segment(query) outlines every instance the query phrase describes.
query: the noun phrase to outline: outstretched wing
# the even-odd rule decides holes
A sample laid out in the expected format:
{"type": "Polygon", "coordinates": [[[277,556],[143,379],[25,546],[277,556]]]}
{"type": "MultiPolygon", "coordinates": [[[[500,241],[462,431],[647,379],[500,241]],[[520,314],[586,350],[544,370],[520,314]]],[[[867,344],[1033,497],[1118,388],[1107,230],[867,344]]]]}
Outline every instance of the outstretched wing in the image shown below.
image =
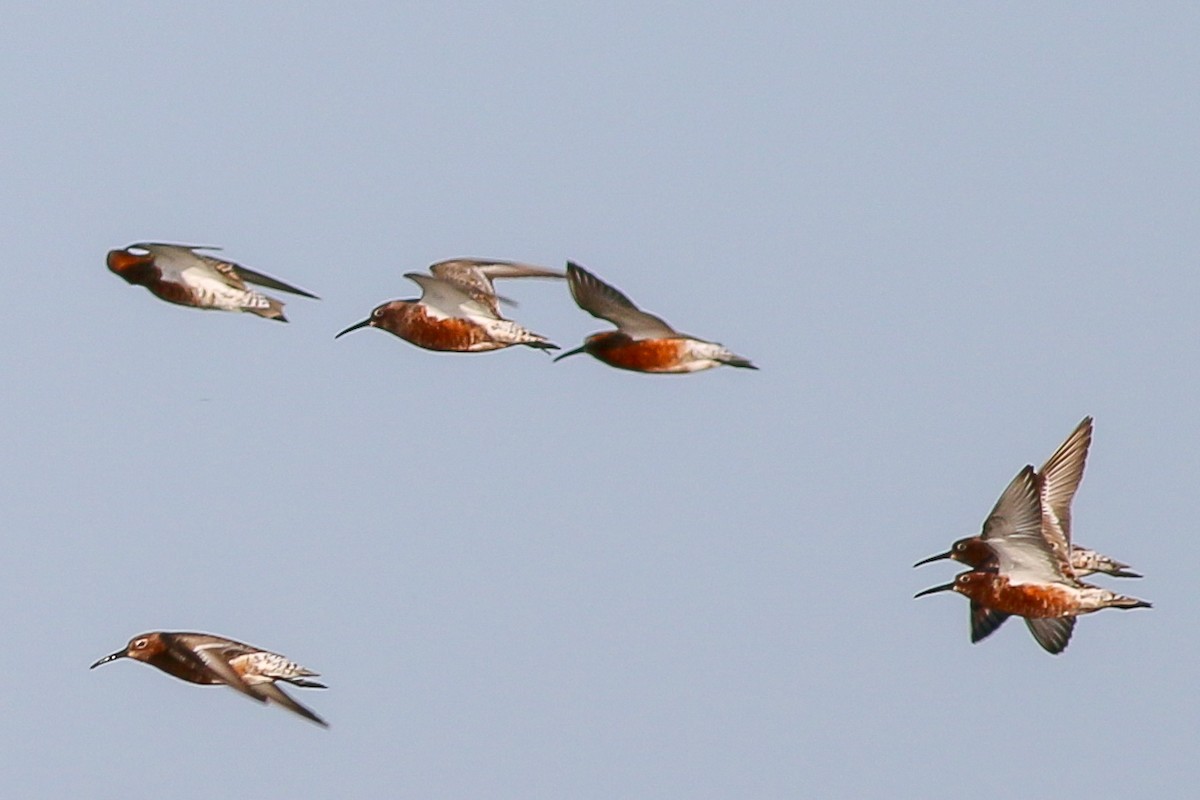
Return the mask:
{"type": "Polygon", "coordinates": [[[1086,416],[1041,468],[1039,475],[1042,482],[1041,497],[1043,514],[1050,513],[1056,518],[1065,537],[1070,541],[1071,504],[1082,479],[1088,452],[1092,440],[1093,419],[1086,416]]]}
{"type": "Polygon", "coordinates": [[[144,249],[154,257],[154,262],[167,280],[188,282],[188,278],[199,281],[207,280],[217,280],[234,289],[247,291],[246,282],[315,299],[319,299],[313,294],[247,268],[233,262],[196,252],[200,250],[219,250],[219,247],[154,243],[138,243],[129,247],[144,249]]]}
{"type": "Polygon", "coordinates": [[[411,272],[404,275],[419,284],[422,288],[421,303],[436,313],[446,318],[481,317],[492,319],[500,319],[499,315],[494,309],[494,303],[488,304],[482,303],[460,286],[437,277],[420,273],[411,272]]]}
{"type": "Polygon", "coordinates": [[[1002,494],[983,526],[982,537],[997,555],[998,571],[1014,584],[1033,582],[1062,582],[1067,579],[1061,568],[1061,560],[1052,549],[1043,534],[1039,482],[1032,466],[1025,466],[1014,478],[1002,494]]]}
{"type": "Polygon", "coordinates": [[[496,295],[493,279],[530,277],[541,278],[565,278],[565,273],[533,265],[510,261],[468,258],[458,258],[435,263],[428,268],[433,276],[456,286],[468,294],[477,302],[491,310],[496,317],[500,316],[498,302],[502,302],[515,306],[515,301],[496,295]]]}
{"type": "Polygon", "coordinates": [[[578,306],[595,317],[607,320],[617,326],[620,331],[637,340],[644,339],[669,338],[680,334],[660,318],[640,310],[629,298],[612,286],[604,282],[574,262],[568,262],[567,273],[570,291],[578,306]]]}
{"type": "Polygon", "coordinates": [[[286,292],[313,299],[321,299],[316,295],[266,275],[254,271],[235,263],[223,261],[207,256],[200,256],[203,260],[218,270],[231,270],[242,280],[268,288],[286,292]]]}
{"type": "Polygon", "coordinates": [[[1051,654],[1061,653],[1066,647],[1071,637],[1076,620],[1073,616],[1052,618],[1026,618],[1026,623],[1030,632],[1041,647],[1051,654]]]}

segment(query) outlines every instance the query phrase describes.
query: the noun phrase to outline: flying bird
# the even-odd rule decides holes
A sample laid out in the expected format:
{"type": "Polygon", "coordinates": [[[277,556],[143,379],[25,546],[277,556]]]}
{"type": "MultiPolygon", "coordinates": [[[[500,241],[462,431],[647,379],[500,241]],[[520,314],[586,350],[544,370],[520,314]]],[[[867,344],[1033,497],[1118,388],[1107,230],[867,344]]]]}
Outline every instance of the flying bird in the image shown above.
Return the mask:
{"type": "Polygon", "coordinates": [[[580,347],[558,356],[555,361],[584,352],[613,367],[643,373],[690,373],[722,365],[758,369],[752,363],[721,345],[678,332],[660,318],[639,309],[627,296],[575,263],[568,261],[567,274],[570,291],[578,306],[593,316],[612,322],[618,329],[590,334],[580,347]]]}
{"type": "Polygon", "coordinates": [[[510,261],[460,258],[439,262],[430,266],[428,274],[411,272],[404,275],[421,286],[422,293],[419,299],[393,300],[377,306],[368,318],[341,331],[334,338],[364,327],[379,328],[424,349],[446,352],[485,352],[518,345],[544,350],[559,349],[556,344],[500,315],[499,302],[515,303],[496,294],[493,281],[498,278],[565,278],[561,271],[510,261]]]}
{"type": "Polygon", "coordinates": [[[122,249],[111,250],[107,256],[108,269],[131,284],[143,286],[160,299],[176,304],[198,308],[251,313],[265,318],[288,322],[283,313],[284,302],[248,288],[249,283],[314,299],[320,299],[313,294],[234,263],[198,252],[202,250],[220,250],[216,247],[157,243],[137,243],[122,249]]]}
{"type": "Polygon", "coordinates": [[[325,721],[282,691],[275,682],[284,681],[304,688],[327,688],[322,684],[308,679],[318,674],[278,654],[226,638],[203,633],[158,631],[140,634],[132,638],[124,648],[100,659],[91,665],[91,669],[121,658],[129,658],[146,663],[182,680],[203,685],[226,685],[261,703],[272,701],[324,727],[329,727],[325,721]]]}

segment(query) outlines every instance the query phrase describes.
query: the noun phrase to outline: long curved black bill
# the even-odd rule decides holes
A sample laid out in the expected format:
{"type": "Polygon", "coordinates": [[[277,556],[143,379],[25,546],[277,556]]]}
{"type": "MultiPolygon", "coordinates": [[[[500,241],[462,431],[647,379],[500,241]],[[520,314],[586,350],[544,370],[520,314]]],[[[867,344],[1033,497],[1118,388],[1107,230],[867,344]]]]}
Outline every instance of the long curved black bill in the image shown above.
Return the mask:
{"type": "Polygon", "coordinates": [[[914,568],[929,563],[940,560],[951,558],[952,554],[952,551],[946,551],[946,552],[932,556],[916,562],[913,566],[914,568]]]}
{"type": "Polygon", "coordinates": [[[126,650],[121,650],[106,656],[98,660],[89,667],[90,670],[109,662],[122,658],[126,656],[126,650]]]}
{"type": "Polygon", "coordinates": [[[581,353],[586,352],[585,346],[581,346],[577,348],[566,352],[559,355],[552,360],[555,362],[557,362],[569,356],[581,353]]]}
{"type": "Polygon", "coordinates": [[[372,320],[367,319],[353,325],[336,334],[334,338],[339,338],[343,335],[363,327],[370,326],[372,320]]]}
{"type": "Polygon", "coordinates": [[[929,588],[914,595],[914,599],[931,594],[945,591],[954,590],[955,582],[949,583],[929,588]]]}

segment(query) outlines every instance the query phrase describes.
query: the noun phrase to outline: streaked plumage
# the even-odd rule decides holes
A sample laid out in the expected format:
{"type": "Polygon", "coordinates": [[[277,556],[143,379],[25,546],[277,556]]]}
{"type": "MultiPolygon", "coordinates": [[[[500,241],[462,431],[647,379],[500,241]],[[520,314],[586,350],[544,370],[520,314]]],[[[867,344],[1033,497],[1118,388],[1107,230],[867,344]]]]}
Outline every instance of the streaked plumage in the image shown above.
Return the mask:
{"type": "Polygon", "coordinates": [[[143,286],[160,299],[176,304],[198,308],[250,313],[266,318],[286,322],[281,301],[250,289],[249,283],[314,299],[315,295],[232,262],[219,259],[196,251],[220,249],[215,247],[156,243],[137,243],[120,250],[109,251],[107,258],[108,268],[131,284],[143,286]]]}
{"type": "Polygon", "coordinates": [[[515,262],[478,259],[453,259],[431,265],[430,274],[405,273],[422,288],[421,297],[415,300],[393,300],[376,307],[369,318],[338,333],[335,338],[363,327],[377,327],[424,349],[445,352],[483,352],[519,345],[546,350],[559,348],[545,337],[530,331],[513,321],[505,319],[499,314],[499,302],[513,302],[496,295],[493,284],[495,278],[564,278],[563,272],[515,262]]]}

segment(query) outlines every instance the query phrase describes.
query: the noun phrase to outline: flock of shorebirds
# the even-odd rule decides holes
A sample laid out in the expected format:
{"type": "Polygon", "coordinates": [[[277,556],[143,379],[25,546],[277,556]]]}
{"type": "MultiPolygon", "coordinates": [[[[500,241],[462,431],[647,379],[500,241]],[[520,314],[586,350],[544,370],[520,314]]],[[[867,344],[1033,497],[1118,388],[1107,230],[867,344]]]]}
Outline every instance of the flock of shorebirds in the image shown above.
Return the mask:
{"type": "MultiPolygon", "coordinates": [[[[953,590],[970,598],[971,641],[981,641],[1012,615],[1023,617],[1036,641],[1050,653],[1061,653],[1072,635],[1077,616],[1104,608],[1150,607],[1149,603],[1079,581],[1079,577],[1099,572],[1118,577],[1140,577],[1121,562],[1071,543],[1070,506],[1080,483],[1092,437],[1092,419],[1086,417],[1039,471],[1026,465],[1011,482],[984,523],[981,535],[956,541],[947,552],[924,559],[913,566],[950,558],[972,567],[950,583],[925,590],[916,596],[953,590]]],[[[627,296],[572,261],[564,271],[511,261],[463,258],[434,263],[426,273],[406,273],[422,289],[419,299],[383,302],[365,319],[336,334],[335,338],[364,327],[379,328],[424,349],[447,352],[484,352],[520,345],[547,351],[560,349],[546,338],[501,315],[500,305],[516,303],[495,293],[494,280],[516,278],[566,279],[575,304],[591,315],[610,322],[617,328],[589,335],[581,345],[554,360],[584,352],[615,368],[647,373],[691,373],[722,365],[756,369],[752,363],[720,344],[680,333],[660,318],[639,309],[627,296]]],[[[168,302],[197,308],[242,312],[286,322],[281,301],[250,288],[250,284],[314,299],[314,294],[205,252],[219,248],[142,242],[107,253],[109,270],[168,302]]],[[[96,661],[91,668],[125,657],[142,661],[183,680],[204,685],[226,685],[260,702],[274,702],[324,727],[327,722],[282,691],[277,681],[308,688],[326,688],[312,679],[316,673],[276,653],[219,636],[201,633],[159,631],[138,634],[124,648],[96,661]]]]}
{"type": "MultiPolygon", "coordinates": [[[[568,261],[566,272],[513,261],[462,258],[433,263],[428,274],[411,272],[404,275],[421,286],[421,296],[414,300],[393,300],[377,306],[366,319],[339,332],[335,338],[363,327],[380,328],[424,349],[446,352],[484,352],[520,345],[543,350],[558,350],[557,345],[500,314],[500,303],[516,304],[495,292],[495,279],[528,278],[566,279],[576,304],[593,316],[612,322],[617,329],[589,335],[582,346],[554,360],[584,352],[616,368],[649,373],[689,373],[723,365],[756,369],[752,363],[719,344],[680,333],[663,320],[638,308],[629,298],[577,264],[568,261]]],[[[242,266],[201,252],[220,248],[160,243],[141,243],[108,252],[108,268],[131,284],[144,286],[154,295],[171,303],[198,308],[250,313],[286,323],[282,301],[249,288],[248,283],[317,300],[316,295],[242,266]]]]}
{"type": "MultiPolygon", "coordinates": [[[[547,351],[560,349],[546,338],[501,315],[499,305],[516,303],[495,293],[495,279],[524,278],[566,279],[576,304],[593,316],[610,321],[617,329],[591,334],[581,346],[554,359],[585,352],[615,368],[648,373],[690,373],[722,365],[756,369],[752,363],[721,345],[678,332],[660,318],[641,310],[627,296],[571,261],[565,272],[512,261],[461,258],[434,263],[427,273],[406,273],[422,289],[419,299],[393,300],[377,306],[366,319],[339,332],[335,338],[364,327],[379,328],[424,349],[446,352],[485,352],[520,345],[547,351]]],[[[220,248],[160,243],[141,243],[108,252],[108,269],[131,284],[140,285],[162,300],[196,308],[248,313],[286,323],[282,301],[252,289],[250,284],[317,300],[316,295],[240,265],[202,252],[220,248]]],[[[278,654],[223,637],[203,633],[158,631],[136,635],[124,648],[96,661],[91,668],[122,658],[139,660],[185,681],[205,685],[227,685],[259,702],[274,702],[324,727],[328,723],[277,687],[280,681],[307,688],[326,688],[312,679],[318,674],[278,654]]]]}

